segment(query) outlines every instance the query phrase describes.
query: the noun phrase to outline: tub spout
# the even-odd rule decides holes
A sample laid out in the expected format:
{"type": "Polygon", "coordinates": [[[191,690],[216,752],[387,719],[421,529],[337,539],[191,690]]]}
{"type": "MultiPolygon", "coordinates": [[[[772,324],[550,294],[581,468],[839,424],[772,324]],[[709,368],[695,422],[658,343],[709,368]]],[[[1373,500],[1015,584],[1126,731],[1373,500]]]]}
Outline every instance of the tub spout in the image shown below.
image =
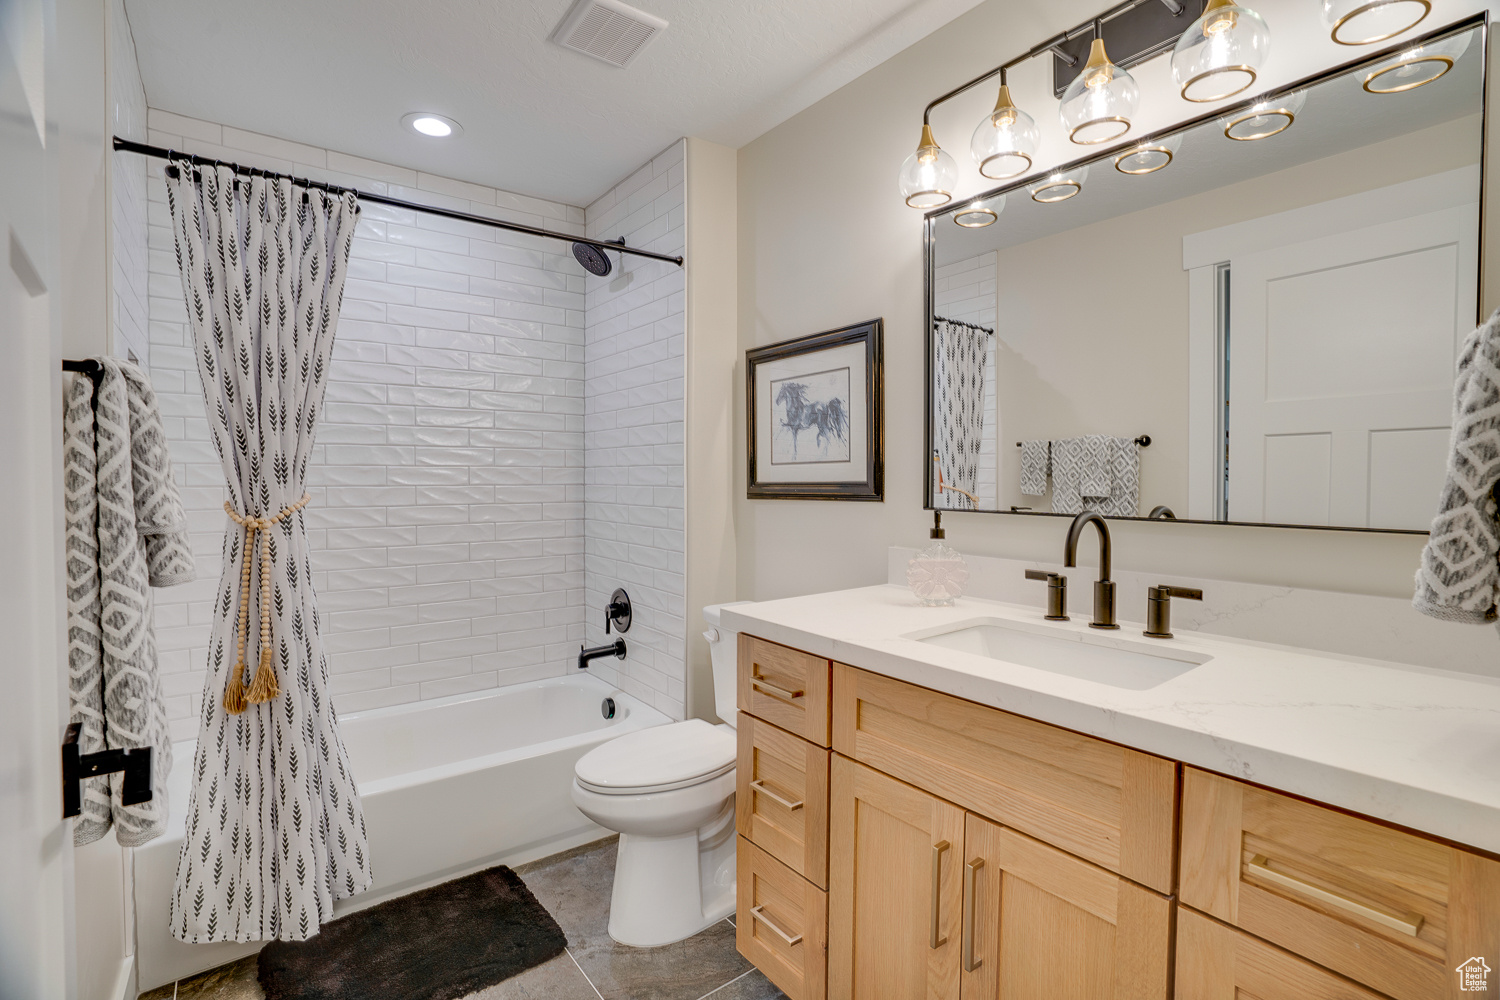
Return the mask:
{"type": "Polygon", "coordinates": [[[612,655],[619,659],[624,659],[626,655],[626,644],[624,638],[617,638],[613,643],[606,645],[590,648],[585,648],[581,646],[577,665],[579,669],[585,669],[592,660],[612,655]]]}

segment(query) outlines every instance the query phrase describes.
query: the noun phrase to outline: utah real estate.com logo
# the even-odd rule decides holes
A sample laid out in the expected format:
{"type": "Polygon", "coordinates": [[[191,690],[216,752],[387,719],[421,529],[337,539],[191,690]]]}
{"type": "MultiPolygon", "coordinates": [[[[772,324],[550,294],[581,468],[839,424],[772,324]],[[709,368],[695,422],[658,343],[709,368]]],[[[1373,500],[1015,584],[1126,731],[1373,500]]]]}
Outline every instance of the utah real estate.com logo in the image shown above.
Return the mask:
{"type": "Polygon", "coordinates": [[[1460,991],[1488,992],[1488,975],[1491,970],[1487,965],[1483,957],[1474,957],[1457,967],[1456,971],[1460,978],[1460,991]]]}

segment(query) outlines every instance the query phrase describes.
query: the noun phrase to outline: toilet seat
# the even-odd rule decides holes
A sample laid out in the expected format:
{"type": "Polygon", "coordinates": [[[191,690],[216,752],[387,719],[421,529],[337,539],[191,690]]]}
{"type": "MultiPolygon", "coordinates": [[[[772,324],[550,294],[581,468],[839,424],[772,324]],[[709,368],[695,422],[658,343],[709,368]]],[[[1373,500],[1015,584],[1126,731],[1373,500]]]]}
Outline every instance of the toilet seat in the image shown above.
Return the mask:
{"type": "Polygon", "coordinates": [[[705,783],[733,769],[736,762],[736,738],[732,727],[712,725],[700,718],[641,730],[607,742],[581,757],[575,767],[575,777],[581,787],[600,794],[633,795],[673,790],[705,783]]]}

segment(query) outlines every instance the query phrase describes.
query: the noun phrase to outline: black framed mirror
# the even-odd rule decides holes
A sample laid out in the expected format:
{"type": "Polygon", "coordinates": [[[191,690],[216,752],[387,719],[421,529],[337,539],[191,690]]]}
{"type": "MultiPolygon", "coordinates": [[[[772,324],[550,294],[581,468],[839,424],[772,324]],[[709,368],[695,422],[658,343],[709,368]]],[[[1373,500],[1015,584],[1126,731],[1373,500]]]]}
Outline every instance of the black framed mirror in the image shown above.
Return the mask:
{"type": "Polygon", "coordinates": [[[1487,19],[1478,15],[1287,87],[928,213],[924,231],[927,274],[927,508],[1071,516],[1087,508],[1112,517],[1425,533],[1435,512],[1447,459],[1454,365],[1460,345],[1479,320],[1487,19]]]}

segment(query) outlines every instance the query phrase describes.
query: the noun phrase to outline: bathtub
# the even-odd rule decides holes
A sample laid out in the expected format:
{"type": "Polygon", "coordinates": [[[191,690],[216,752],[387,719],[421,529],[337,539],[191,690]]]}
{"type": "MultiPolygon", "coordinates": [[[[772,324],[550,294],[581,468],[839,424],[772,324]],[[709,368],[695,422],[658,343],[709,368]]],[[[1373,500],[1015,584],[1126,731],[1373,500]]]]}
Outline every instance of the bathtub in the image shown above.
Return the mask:
{"type": "MultiPolygon", "coordinates": [[[[342,716],[339,723],[363,802],[375,884],[370,891],[337,904],[338,915],[493,864],[519,864],[609,835],[586,819],[570,801],[574,763],[591,748],[620,735],[671,721],[662,713],[587,673],[342,716]],[[615,717],[606,721],[600,708],[606,696],[615,700],[615,717]]],[[[259,951],[259,944],[186,945],[169,937],[169,905],[184,829],[194,742],[176,743],[168,788],[173,811],[166,834],[133,852],[136,949],[140,992],[259,951]]]]}

